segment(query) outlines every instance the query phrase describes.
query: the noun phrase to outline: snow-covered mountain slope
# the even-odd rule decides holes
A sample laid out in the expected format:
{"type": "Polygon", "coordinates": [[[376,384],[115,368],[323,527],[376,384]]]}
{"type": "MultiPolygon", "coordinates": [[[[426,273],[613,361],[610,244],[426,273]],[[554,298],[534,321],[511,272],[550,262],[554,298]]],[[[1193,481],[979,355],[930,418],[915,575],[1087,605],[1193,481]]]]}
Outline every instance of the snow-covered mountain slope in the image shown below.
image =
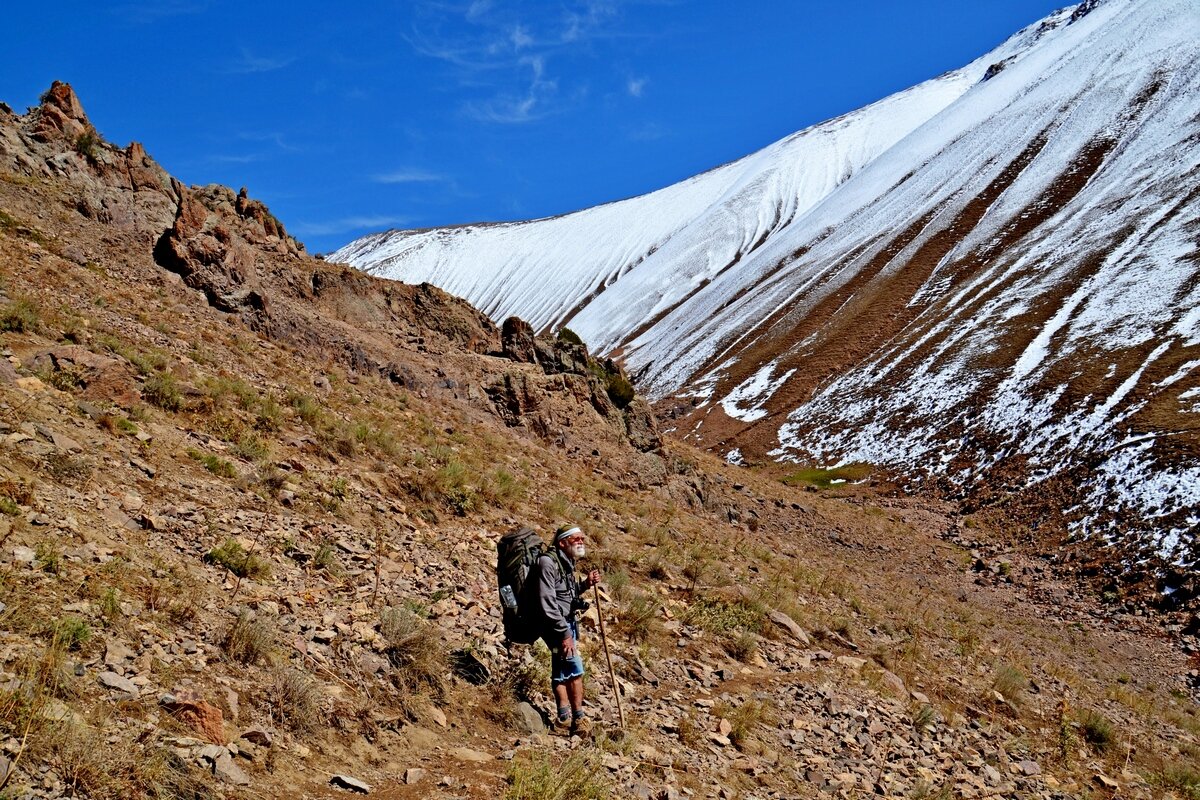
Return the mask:
{"type": "Polygon", "coordinates": [[[1065,522],[1077,533],[1119,543],[1136,552],[1195,566],[1200,515],[1200,88],[1200,7],[1192,0],[1090,0],[1032,26],[972,65],[777,143],[747,158],[649,195],[548,220],[376,235],[354,242],[332,257],[404,281],[429,281],[467,297],[497,319],[515,313],[544,328],[567,324],[599,350],[618,352],[653,396],[688,398],[678,430],[735,458],[881,464],[980,497],[1016,492],[1037,521],[1065,522]]]}

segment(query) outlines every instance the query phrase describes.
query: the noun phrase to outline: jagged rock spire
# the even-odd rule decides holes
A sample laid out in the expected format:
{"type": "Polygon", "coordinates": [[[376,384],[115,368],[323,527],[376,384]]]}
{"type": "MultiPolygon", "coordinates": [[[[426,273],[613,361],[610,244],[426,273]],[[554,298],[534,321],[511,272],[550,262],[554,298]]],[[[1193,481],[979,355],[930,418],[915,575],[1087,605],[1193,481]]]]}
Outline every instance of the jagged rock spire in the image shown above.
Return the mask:
{"type": "Polygon", "coordinates": [[[54,81],[49,89],[42,95],[35,135],[39,140],[46,141],[58,135],[73,139],[89,131],[92,127],[78,97],[70,84],[58,81],[54,81]]]}

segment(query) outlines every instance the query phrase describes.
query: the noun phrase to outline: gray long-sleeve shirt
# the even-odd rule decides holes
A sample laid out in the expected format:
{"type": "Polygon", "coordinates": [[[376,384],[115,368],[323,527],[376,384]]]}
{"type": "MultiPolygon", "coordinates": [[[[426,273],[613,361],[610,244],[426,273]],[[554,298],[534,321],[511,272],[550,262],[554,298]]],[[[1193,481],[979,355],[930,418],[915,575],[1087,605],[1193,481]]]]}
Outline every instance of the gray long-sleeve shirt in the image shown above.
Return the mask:
{"type": "Polygon", "coordinates": [[[567,555],[557,550],[542,554],[538,562],[538,601],[544,620],[543,636],[549,646],[556,646],[571,635],[570,623],[574,621],[574,602],[582,590],[582,582],[577,582],[574,576],[574,564],[567,555]]]}

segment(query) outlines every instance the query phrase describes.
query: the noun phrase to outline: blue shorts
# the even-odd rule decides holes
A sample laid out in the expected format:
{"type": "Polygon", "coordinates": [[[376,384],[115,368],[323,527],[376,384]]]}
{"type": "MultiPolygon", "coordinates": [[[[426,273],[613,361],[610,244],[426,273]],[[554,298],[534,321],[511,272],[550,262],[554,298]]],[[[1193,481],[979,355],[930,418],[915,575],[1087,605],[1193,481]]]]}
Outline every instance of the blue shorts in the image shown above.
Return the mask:
{"type": "MultiPolygon", "coordinates": [[[[582,660],[578,654],[570,658],[565,658],[562,654],[562,645],[561,641],[552,642],[547,640],[552,655],[551,666],[551,679],[552,685],[557,685],[582,676],[585,672],[582,660]]],[[[578,627],[576,623],[570,623],[571,634],[575,638],[578,648],[578,627]]]]}

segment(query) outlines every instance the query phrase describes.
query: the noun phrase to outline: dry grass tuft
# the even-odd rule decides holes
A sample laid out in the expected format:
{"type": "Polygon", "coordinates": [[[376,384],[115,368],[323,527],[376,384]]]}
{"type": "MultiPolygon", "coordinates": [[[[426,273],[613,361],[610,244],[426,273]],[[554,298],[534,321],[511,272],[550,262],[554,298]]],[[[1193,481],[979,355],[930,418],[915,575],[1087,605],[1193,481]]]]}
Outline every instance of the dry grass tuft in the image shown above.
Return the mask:
{"type": "Polygon", "coordinates": [[[646,593],[634,591],[630,593],[627,601],[623,603],[616,624],[616,630],[630,641],[637,644],[651,642],[660,636],[663,631],[663,626],[660,617],[660,605],[656,598],[646,593]]]}
{"type": "Polygon", "coordinates": [[[254,619],[246,612],[241,612],[226,631],[221,641],[221,648],[230,659],[243,664],[254,664],[267,660],[274,649],[276,637],[275,632],[268,623],[260,619],[254,619]]]}
{"type": "Polygon", "coordinates": [[[387,643],[386,654],[393,667],[392,682],[403,695],[429,694],[436,698],[444,696],[447,686],[447,677],[450,673],[449,650],[442,632],[407,607],[385,608],[380,617],[379,630],[387,643]]]}
{"type": "Polygon", "coordinates": [[[272,719],[296,732],[304,733],[316,730],[323,724],[325,715],[322,709],[323,695],[317,682],[304,671],[288,666],[280,666],[272,671],[271,680],[266,689],[265,704],[272,719]]]}
{"type": "Polygon", "coordinates": [[[1028,688],[1028,680],[1022,671],[1011,665],[1003,664],[996,669],[992,684],[993,689],[1001,695],[1012,705],[1017,706],[1023,702],[1025,692],[1028,688]]]}

